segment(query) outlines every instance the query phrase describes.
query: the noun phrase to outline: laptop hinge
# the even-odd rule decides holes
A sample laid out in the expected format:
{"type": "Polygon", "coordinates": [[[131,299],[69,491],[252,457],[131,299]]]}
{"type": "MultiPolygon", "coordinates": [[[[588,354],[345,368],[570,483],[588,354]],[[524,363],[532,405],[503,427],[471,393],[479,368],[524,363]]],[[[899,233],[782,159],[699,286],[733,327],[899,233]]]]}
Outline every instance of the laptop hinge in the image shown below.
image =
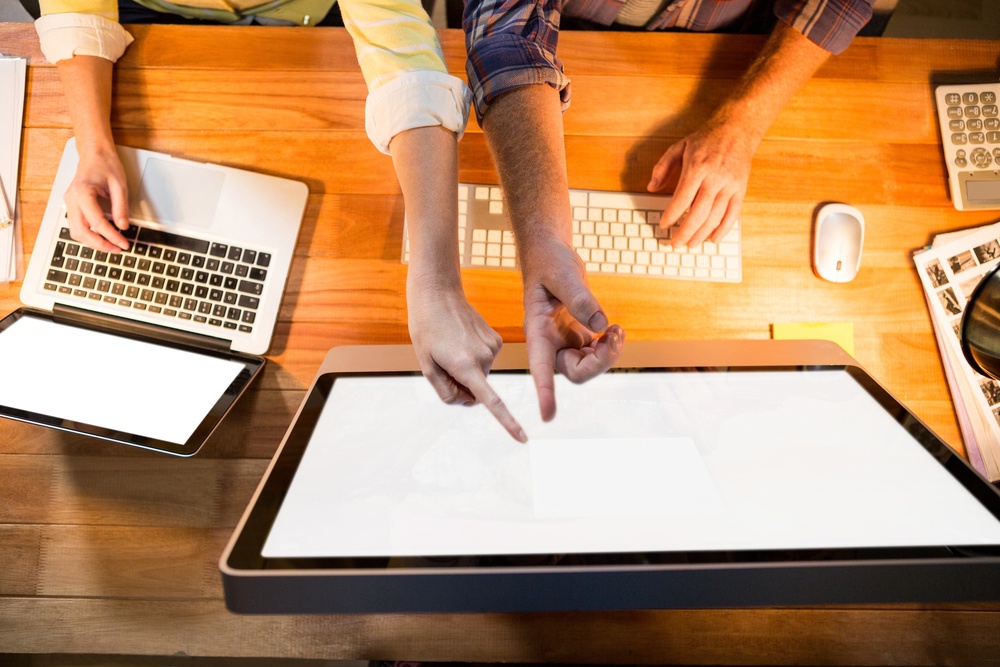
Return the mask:
{"type": "Polygon", "coordinates": [[[135,321],[60,304],[56,304],[52,311],[55,321],[76,324],[103,331],[146,338],[151,338],[168,342],[228,353],[231,352],[231,342],[224,339],[177,330],[158,325],[135,321]]]}

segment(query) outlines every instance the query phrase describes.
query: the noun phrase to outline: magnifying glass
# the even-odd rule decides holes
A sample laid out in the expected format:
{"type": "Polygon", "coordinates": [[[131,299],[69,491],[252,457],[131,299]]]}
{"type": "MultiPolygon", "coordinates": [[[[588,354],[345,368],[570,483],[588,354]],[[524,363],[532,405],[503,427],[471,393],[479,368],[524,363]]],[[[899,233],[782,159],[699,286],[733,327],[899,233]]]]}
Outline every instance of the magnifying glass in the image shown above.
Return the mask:
{"type": "Polygon", "coordinates": [[[963,354],[974,370],[993,379],[1000,379],[1000,264],[996,264],[981,280],[970,296],[961,321],[960,338],[963,354]]]}

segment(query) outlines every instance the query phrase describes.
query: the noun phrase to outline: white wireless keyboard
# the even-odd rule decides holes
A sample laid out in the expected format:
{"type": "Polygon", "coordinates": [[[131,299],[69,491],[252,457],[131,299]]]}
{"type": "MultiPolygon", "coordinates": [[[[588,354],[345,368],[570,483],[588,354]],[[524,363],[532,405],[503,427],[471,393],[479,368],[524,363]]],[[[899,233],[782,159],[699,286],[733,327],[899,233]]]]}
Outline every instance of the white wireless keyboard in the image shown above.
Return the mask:
{"type": "MultiPolygon", "coordinates": [[[[659,229],[659,218],[671,197],[645,194],[578,190],[570,190],[573,224],[573,244],[590,274],[639,275],[659,278],[739,283],[742,278],[742,250],[739,223],[718,243],[706,242],[694,247],[671,248],[670,238],[673,228],[659,229]]],[[[505,214],[501,189],[495,185],[460,183],[459,188],[459,209],[458,232],[461,266],[465,268],[489,268],[513,270],[518,269],[513,234],[505,214]]],[[[404,223],[402,262],[409,261],[409,246],[404,223]]]]}

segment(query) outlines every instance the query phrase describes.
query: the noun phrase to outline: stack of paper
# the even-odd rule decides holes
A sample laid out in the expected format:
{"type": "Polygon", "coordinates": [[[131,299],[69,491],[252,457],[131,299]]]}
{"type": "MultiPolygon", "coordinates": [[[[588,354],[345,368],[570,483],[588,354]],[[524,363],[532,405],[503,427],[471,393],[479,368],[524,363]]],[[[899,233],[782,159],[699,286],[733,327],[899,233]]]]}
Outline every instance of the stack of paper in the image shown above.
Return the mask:
{"type": "Polygon", "coordinates": [[[18,223],[17,198],[17,186],[27,67],[27,59],[0,56],[0,228],[0,284],[16,279],[20,227],[18,223]],[[4,222],[9,212],[11,222],[4,222]]]}
{"type": "Polygon", "coordinates": [[[1000,260],[1000,222],[970,230],[938,235],[930,248],[914,253],[914,260],[922,283],[968,458],[975,468],[992,482],[1000,481],[1000,383],[974,372],[961,351],[960,336],[961,320],[968,298],[985,273],[1000,260]]]}

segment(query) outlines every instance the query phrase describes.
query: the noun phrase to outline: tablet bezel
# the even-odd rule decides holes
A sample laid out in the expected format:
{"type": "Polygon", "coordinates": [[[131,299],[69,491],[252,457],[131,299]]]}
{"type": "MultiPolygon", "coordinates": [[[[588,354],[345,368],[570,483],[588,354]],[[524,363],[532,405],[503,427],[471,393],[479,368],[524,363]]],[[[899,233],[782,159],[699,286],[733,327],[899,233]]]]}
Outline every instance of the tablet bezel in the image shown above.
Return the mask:
{"type": "Polygon", "coordinates": [[[136,340],[146,343],[211,357],[229,360],[242,364],[243,368],[184,443],[174,443],[151,437],[111,429],[88,423],[63,419],[56,416],[23,410],[0,404],[0,417],[96,438],[103,440],[183,457],[193,456],[204,444],[225,416],[263,368],[266,359],[251,355],[199,347],[195,345],[176,341],[169,341],[140,335],[130,331],[113,331],[46,312],[22,307],[0,320],[0,345],[3,341],[2,333],[22,318],[30,318],[97,331],[103,334],[136,340]]]}
{"type": "MultiPolygon", "coordinates": [[[[256,612],[447,611],[504,611],[633,608],[898,601],[979,600],[1000,598],[1000,546],[890,547],[627,554],[575,554],[561,561],[558,555],[451,557],[437,556],[434,560],[379,558],[265,558],[260,554],[329,392],[339,376],[420,375],[414,371],[351,371],[321,372],[309,392],[221,561],[228,603],[234,611],[256,612]],[[631,591],[627,599],[615,592],[583,598],[568,592],[573,580],[584,582],[575,585],[620,585],[631,591]],[[703,578],[715,593],[706,596],[704,585],[684,596],[676,592],[703,578]],[[652,584],[672,586],[675,595],[657,597],[648,586],[652,584]],[[906,586],[885,588],[905,571],[910,582],[906,586]],[[284,586],[285,593],[262,594],[271,584],[284,586]],[[786,575],[800,579],[796,590],[788,589],[786,575]],[[991,572],[995,583],[979,580],[983,572],[991,572]],[[511,586],[529,586],[516,592],[502,592],[511,586]],[[299,599],[289,592],[303,584],[299,599]],[[351,591],[365,591],[351,602],[351,591]],[[726,583],[739,593],[726,594],[726,583]],[[255,580],[247,590],[245,579],[255,580]],[[855,588],[842,584],[857,581],[855,588]]],[[[772,370],[848,373],[971,494],[1000,521],[1000,493],[857,364],[770,364],[762,365],[689,368],[669,366],[618,367],[617,371],[728,372],[772,370]]]]}

